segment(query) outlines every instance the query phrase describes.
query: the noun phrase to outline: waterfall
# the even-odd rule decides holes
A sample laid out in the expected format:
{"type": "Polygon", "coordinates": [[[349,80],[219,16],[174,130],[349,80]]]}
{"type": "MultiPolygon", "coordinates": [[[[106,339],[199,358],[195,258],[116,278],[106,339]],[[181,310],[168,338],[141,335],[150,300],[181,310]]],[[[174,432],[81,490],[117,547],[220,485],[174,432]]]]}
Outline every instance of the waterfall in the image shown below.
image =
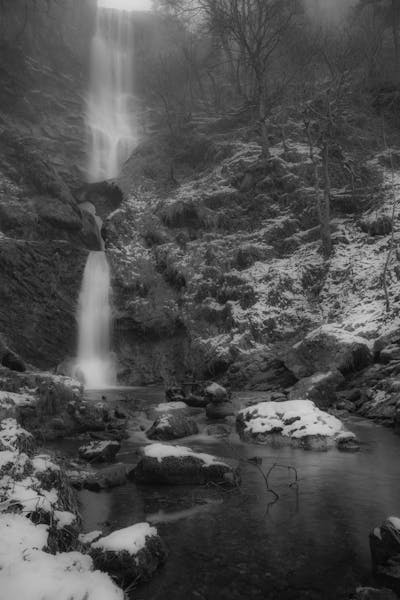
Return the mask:
{"type": "Polygon", "coordinates": [[[90,90],[87,98],[86,119],[88,131],[88,180],[94,182],[116,177],[121,167],[132,151],[136,142],[136,130],[133,111],[133,22],[129,12],[121,10],[115,10],[99,6],[97,10],[96,31],[92,42],[90,90]]]}
{"type": "Polygon", "coordinates": [[[76,374],[85,384],[89,388],[104,388],[115,384],[115,367],[110,351],[111,316],[110,297],[110,270],[105,251],[94,251],[90,253],[85,267],[79,301],[78,317],[79,331],[78,357],[76,368],[76,374]]]}

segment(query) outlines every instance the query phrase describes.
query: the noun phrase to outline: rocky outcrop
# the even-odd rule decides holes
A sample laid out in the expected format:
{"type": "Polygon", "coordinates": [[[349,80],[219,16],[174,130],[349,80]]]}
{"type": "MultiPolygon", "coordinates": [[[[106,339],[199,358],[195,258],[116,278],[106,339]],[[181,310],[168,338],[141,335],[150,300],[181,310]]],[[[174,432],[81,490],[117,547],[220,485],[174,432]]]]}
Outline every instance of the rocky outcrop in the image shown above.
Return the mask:
{"type": "Polygon", "coordinates": [[[344,330],[338,326],[332,325],[324,325],[306,335],[304,339],[291,348],[284,357],[285,363],[297,378],[307,377],[317,372],[326,372],[333,369],[337,369],[343,374],[359,370],[371,363],[372,358],[368,342],[364,339],[344,330]]]}

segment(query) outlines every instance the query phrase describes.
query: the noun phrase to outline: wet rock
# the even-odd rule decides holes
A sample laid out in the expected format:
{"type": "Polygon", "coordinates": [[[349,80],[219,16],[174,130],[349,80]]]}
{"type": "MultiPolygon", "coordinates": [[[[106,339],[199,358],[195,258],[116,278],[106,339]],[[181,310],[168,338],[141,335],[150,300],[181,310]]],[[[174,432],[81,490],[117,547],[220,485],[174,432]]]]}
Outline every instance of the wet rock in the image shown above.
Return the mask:
{"type": "Polygon", "coordinates": [[[291,348],[286,354],[284,358],[286,366],[299,378],[307,377],[318,372],[326,372],[330,370],[338,370],[343,374],[359,370],[368,365],[372,359],[370,350],[367,341],[335,325],[324,325],[310,333],[301,341],[291,348]]]}
{"type": "Polygon", "coordinates": [[[336,401],[336,390],[345,380],[343,376],[338,370],[336,370],[323,373],[317,373],[309,377],[302,379],[294,385],[289,394],[289,400],[302,399],[310,399],[320,408],[328,408],[336,401]]]}
{"type": "Polygon", "coordinates": [[[398,594],[400,593],[400,519],[396,517],[390,517],[385,520],[381,526],[374,529],[369,536],[372,564],[374,573],[380,582],[393,590],[398,594]]]}
{"type": "Polygon", "coordinates": [[[143,455],[139,463],[132,473],[134,480],[139,483],[181,485],[203,485],[211,482],[223,485],[236,485],[240,482],[237,470],[212,455],[194,452],[189,448],[159,444],[153,444],[143,449],[143,455]]]}
{"type": "Polygon", "coordinates": [[[158,417],[146,434],[149,439],[164,441],[187,437],[195,434],[199,432],[197,424],[194,420],[176,412],[166,413],[158,417]]]}
{"type": "Polygon", "coordinates": [[[186,405],[193,408],[205,408],[209,402],[207,398],[198,394],[190,394],[185,400],[186,405]]]}
{"type": "Polygon", "coordinates": [[[209,402],[218,403],[227,401],[228,397],[228,393],[226,389],[220,385],[216,383],[211,383],[205,390],[205,394],[209,402]]]}
{"type": "Polygon", "coordinates": [[[93,491],[99,491],[104,489],[108,489],[123,485],[127,482],[127,466],[121,462],[116,464],[93,472],[86,472],[83,470],[77,471],[73,471],[70,475],[71,484],[78,489],[87,489],[93,491]]]}
{"type": "Polygon", "coordinates": [[[375,216],[371,216],[365,219],[361,222],[361,227],[364,232],[372,236],[384,235],[388,235],[392,230],[393,226],[392,219],[387,215],[382,215],[377,217],[375,216]]]}
{"type": "Polygon", "coordinates": [[[91,544],[89,553],[93,560],[96,569],[107,572],[116,582],[125,587],[137,582],[149,580],[158,568],[165,562],[167,555],[166,548],[162,540],[158,535],[156,528],[152,527],[147,523],[139,523],[132,526],[115,531],[109,535],[101,538],[91,544]]]}
{"type": "Polygon", "coordinates": [[[338,450],[350,452],[357,452],[360,448],[360,444],[356,436],[351,432],[344,432],[339,434],[336,438],[336,445],[338,450]]]}
{"type": "Polygon", "coordinates": [[[173,387],[166,389],[165,395],[167,403],[168,402],[180,402],[185,401],[185,394],[183,389],[179,387],[173,387]]]}
{"type": "Polygon", "coordinates": [[[209,403],[206,407],[206,414],[207,418],[212,419],[223,419],[230,416],[234,415],[234,408],[232,402],[228,401],[227,402],[209,403]]]}
{"type": "Polygon", "coordinates": [[[232,431],[232,429],[229,425],[221,424],[217,424],[215,425],[211,425],[207,427],[207,434],[211,436],[222,437],[226,437],[230,435],[232,431]]]}
{"type": "MultiPolygon", "coordinates": [[[[237,429],[242,440],[279,447],[287,445],[295,447],[300,447],[307,450],[325,450],[336,445],[336,440],[346,431],[340,420],[316,407],[311,400],[293,400],[284,402],[264,402],[253,405],[240,411],[237,417],[237,429]]],[[[351,435],[349,431],[345,435],[351,435]]]]}
{"type": "Polygon", "coordinates": [[[93,462],[112,462],[119,451],[121,446],[117,441],[93,441],[84,446],[81,446],[78,451],[81,458],[88,461],[93,462]]]}

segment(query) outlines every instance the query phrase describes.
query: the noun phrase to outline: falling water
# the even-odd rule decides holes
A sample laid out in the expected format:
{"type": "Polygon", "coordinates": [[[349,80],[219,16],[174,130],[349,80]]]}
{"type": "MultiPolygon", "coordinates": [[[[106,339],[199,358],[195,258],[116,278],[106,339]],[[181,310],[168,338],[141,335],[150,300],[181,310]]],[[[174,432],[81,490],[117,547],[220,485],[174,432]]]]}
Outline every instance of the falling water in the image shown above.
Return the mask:
{"type": "Polygon", "coordinates": [[[78,319],[79,327],[79,338],[77,368],[77,375],[82,379],[88,388],[99,388],[108,387],[115,383],[115,371],[110,349],[111,318],[110,295],[110,268],[104,251],[90,252],[84,271],[83,280],[79,301],[78,319]]]}
{"type": "MultiPolygon", "coordinates": [[[[88,182],[102,181],[117,176],[123,163],[128,157],[136,143],[136,137],[132,106],[133,78],[133,33],[132,20],[127,12],[105,8],[99,5],[97,11],[96,31],[92,43],[90,88],[87,100],[86,120],[88,135],[88,182]]],[[[78,355],[75,367],[75,375],[84,382],[87,388],[104,388],[115,384],[115,370],[110,347],[111,330],[110,283],[110,269],[104,249],[90,253],[84,271],[78,311],[79,333],[78,355]]],[[[94,206],[90,204],[81,208],[93,213],[99,228],[99,239],[102,224],[101,219],[96,215],[94,206]]]]}
{"type": "Polygon", "coordinates": [[[108,179],[117,176],[122,165],[129,156],[136,143],[136,131],[133,113],[133,23],[129,12],[106,8],[99,6],[97,10],[96,31],[92,42],[91,59],[91,74],[90,89],[87,100],[88,154],[89,159],[88,170],[89,181],[93,182],[108,179]]]}

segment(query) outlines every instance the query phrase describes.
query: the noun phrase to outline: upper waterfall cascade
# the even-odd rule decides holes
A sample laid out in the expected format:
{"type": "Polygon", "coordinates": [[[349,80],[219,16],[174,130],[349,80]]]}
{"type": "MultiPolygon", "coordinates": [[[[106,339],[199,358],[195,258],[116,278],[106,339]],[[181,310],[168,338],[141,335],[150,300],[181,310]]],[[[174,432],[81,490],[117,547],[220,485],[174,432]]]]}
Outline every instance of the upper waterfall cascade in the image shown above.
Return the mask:
{"type": "Polygon", "coordinates": [[[88,181],[94,182],[112,178],[117,176],[122,165],[129,156],[136,143],[136,129],[134,116],[133,79],[133,58],[134,54],[133,37],[133,22],[126,11],[115,10],[99,6],[97,10],[96,30],[92,43],[90,89],[87,99],[86,118],[88,134],[88,181]]]}

